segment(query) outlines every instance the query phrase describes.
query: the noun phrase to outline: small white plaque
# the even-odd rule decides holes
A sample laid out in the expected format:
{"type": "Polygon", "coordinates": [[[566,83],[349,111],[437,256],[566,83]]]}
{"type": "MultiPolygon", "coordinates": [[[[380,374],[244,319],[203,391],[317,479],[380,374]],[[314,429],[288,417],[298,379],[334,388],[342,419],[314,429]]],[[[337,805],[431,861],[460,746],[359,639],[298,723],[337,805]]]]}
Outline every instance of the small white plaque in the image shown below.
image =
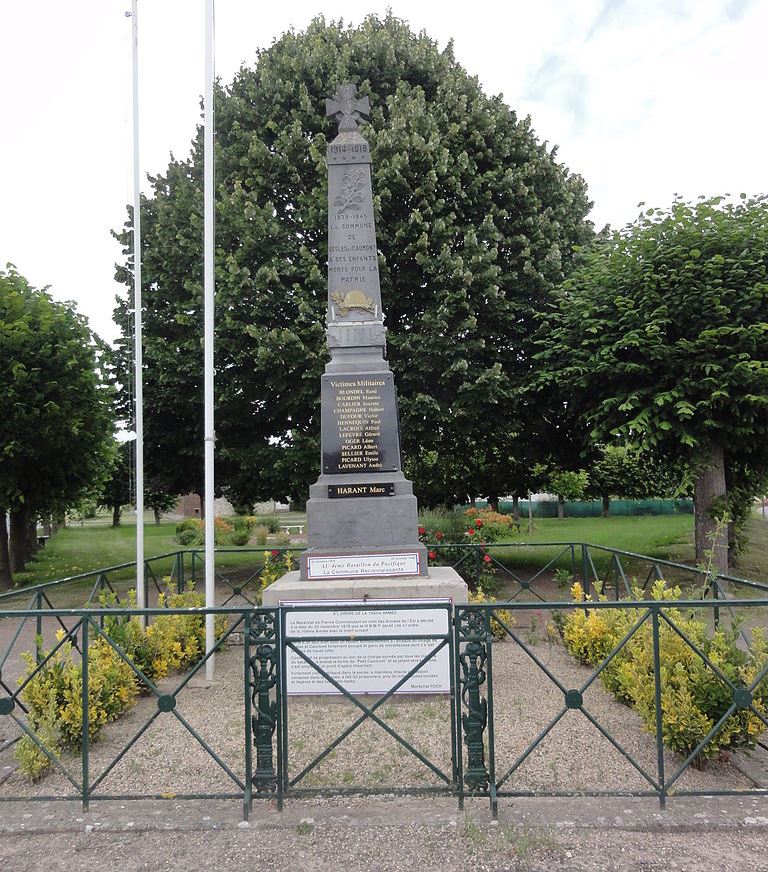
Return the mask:
{"type": "MultiPolygon", "coordinates": [[[[286,612],[286,642],[296,638],[340,636],[347,635],[357,637],[349,641],[309,641],[295,642],[297,647],[349,692],[355,694],[384,694],[439,645],[440,639],[406,639],[398,640],[398,636],[441,635],[449,633],[449,616],[447,608],[428,608],[449,600],[396,600],[377,603],[382,608],[361,610],[335,610],[334,605],[357,605],[358,601],[328,601],[329,610],[290,610],[286,612]],[[389,641],[365,641],[365,636],[393,636],[389,641]],[[396,606],[416,602],[423,603],[425,608],[405,609],[396,606]]],[[[449,693],[449,648],[446,644],[423,665],[396,693],[449,693]]],[[[286,648],[286,683],[288,694],[341,694],[338,690],[293,650],[286,648]]],[[[283,605],[308,605],[307,600],[283,605]]]]}
{"type": "Polygon", "coordinates": [[[413,553],[324,556],[310,556],[307,560],[307,579],[326,579],[355,577],[398,576],[411,576],[419,574],[419,553],[413,553]]]}

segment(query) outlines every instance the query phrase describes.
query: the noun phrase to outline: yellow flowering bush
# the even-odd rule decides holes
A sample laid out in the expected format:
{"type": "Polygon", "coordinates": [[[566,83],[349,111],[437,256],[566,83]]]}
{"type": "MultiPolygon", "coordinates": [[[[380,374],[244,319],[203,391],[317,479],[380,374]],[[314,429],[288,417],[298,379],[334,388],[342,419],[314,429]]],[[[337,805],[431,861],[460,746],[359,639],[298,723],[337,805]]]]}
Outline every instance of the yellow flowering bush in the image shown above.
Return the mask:
{"type": "MultiPolygon", "coordinates": [[[[496,601],[486,595],[482,588],[479,588],[475,591],[470,591],[468,595],[468,600],[469,604],[494,604],[496,601]]],[[[507,635],[506,631],[500,622],[492,614],[490,622],[491,633],[494,639],[499,641],[503,640],[507,635]]],[[[510,630],[515,623],[512,611],[507,609],[495,609],[494,612],[498,617],[510,630]]]]}
{"type": "MultiPolygon", "coordinates": [[[[743,651],[737,643],[739,632],[737,623],[727,630],[722,627],[710,632],[705,623],[675,607],[669,607],[662,611],[679,632],[662,619],[659,629],[662,735],[666,747],[685,756],[690,755],[732,704],[733,692],[682,636],[686,637],[738,688],[748,688],[768,662],[768,646],[762,628],[753,629],[749,650],[743,651]]],[[[652,623],[648,618],[601,673],[601,680],[619,699],[635,708],[641,716],[647,731],[654,733],[656,726],[652,623]]],[[[572,610],[563,620],[564,647],[579,660],[594,667],[600,665],[645,611],[638,608],[572,610]]],[[[700,762],[729,749],[753,746],[766,727],[750,708],[737,708],[699,754],[700,762]]],[[[658,601],[678,600],[682,592],[659,579],[651,589],[651,599],[658,601]]],[[[752,693],[752,706],[765,717],[768,713],[768,679],[763,679],[752,693]]],[[[583,588],[577,582],[572,588],[573,600],[584,601],[583,588]]],[[[642,592],[634,589],[633,598],[642,600],[642,592]]],[[[586,597],[585,603],[593,602],[592,597],[586,597]]]]}
{"type": "MultiPolygon", "coordinates": [[[[188,669],[203,657],[205,649],[205,618],[198,614],[161,614],[145,629],[138,616],[113,615],[105,614],[103,620],[103,635],[92,629],[88,652],[88,715],[90,740],[96,742],[103,727],[121,715],[134,704],[139,694],[149,690],[117,649],[150,681],[156,682],[174,670],[188,669]]],[[[65,750],[78,750],[82,737],[82,706],[83,674],[82,663],[73,657],[71,641],[66,641],[38,670],[34,654],[22,653],[27,669],[19,684],[32,676],[20,694],[28,709],[28,724],[39,740],[55,757],[65,750]]],[[[22,771],[32,780],[40,779],[50,765],[50,758],[26,735],[16,745],[15,754],[22,771]]],[[[159,596],[159,607],[180,608],[200,608],[204,606],[205,596],[190,589],[182,593],[170,592],[159,596]]],[[[215,621],[216,638],[221,639],[228,629],[227,615],[217,615],[215,621]]],[[[103,608],[108,609],[117,605],[116,597],[110,593],[99,599],[103,608]]],[[[130,606],[135,607],[135,594],[129,597],[130,606]]],[[[59,631],[59,642],[65,635],[59,631]]]]}
{"type": "MultiPolygon", "coordinates": [[[[22,654],[27,666],[27,676],[32,675],[20,695],[28,709],[28,724],[41,743],[57,756],[63,750],[74,750],[79,747],[82,737],[83,710],[82,705],[83,675],[82,663],[73,659],[71,641],[67,641],[38,669],[33,654],[26,652],[22,654]]],[[[93,639],[89,647],[88,668],[88,714],[89,736],[95,741],[105,724],[114,720],[134,704],[138,691],[138,684],[132,669],[103,638],[93,639]]],[[[50,763],[49,759],[28,736],[19,742],[15,752],[21,768],[32,779],[39,778],[50,763]]],[[[63,631],[59,631],[59,642],[63,637],[63,631]]]]}
{"type": "Polygon", "coordinates": [[[262,591],[288,572],[294,568],[294,562],[290,551],[269,550],[264,552],[264,563],[262,571],[260,575],[260,587],[262,591]]]}

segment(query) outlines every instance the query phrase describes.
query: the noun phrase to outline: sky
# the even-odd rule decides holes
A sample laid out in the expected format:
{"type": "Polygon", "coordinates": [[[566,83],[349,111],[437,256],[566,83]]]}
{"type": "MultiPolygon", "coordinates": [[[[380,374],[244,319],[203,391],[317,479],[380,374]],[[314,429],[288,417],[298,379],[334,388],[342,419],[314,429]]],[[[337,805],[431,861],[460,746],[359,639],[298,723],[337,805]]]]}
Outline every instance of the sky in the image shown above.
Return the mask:
{"type": "MultiPolygon", "coordinates": [[[[388,8],[443,47],[452,39],[457,60],[479,80],[486,94],[500,94],[519,115],[530,115],[537,137],[559,147],[558,159],[586,179],[594,206],[590,219],[619,228],[638,216],[638,203],[667,207],[677,193],[689,200],[701,195],[764,193],[768,115],[765,108],[765,35],[768,31],[768,0],[475,0],[471,3],[424,0],[374,2],[215,0],[216,75],[225,83],[290,27],[300,31],[318,14],[356,24],[368,13],[385,14],[388,8]]],[[[0,270],[10,261],[35,287],[48,286],[55,299],[72,300],[101,337],[112,342],[118,333],[111,319],[116,295],[127,291],[114,282],[114,266],[123,256],[110,231],[123,225],[132,193],[131,0],[1,0],[0,5],[0,89],[3,127],[0,137],[0,270]]],[[[200,115],[204,81],[204,0],[138,0],[140,95],[140,168],[143,177],[165,171],[170,155],[186,158],[200,115]]]]}

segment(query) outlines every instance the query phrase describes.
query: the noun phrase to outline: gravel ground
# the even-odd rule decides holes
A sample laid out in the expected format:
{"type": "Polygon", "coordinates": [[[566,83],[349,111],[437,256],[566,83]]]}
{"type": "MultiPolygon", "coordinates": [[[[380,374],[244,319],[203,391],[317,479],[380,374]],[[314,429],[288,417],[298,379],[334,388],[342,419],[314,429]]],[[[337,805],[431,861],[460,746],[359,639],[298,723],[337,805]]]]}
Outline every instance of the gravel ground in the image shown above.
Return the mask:
{"type": "Polygon", "coordinates": [[[1,824],[4,868],[17,872],[75,872],[102,868],[133,872],[214,868],[220,872],[267,869],[277,872],[308,872],[343,869],[347,872],[403,872],[414,869],[439,872],[447,868],[477,872],[484,870],[595,870],[641,872],[720,870],[732,872],[746,868],[768,872],[765,850],[768,818],[732,815],[725,821],[717,819],[722,801],[691,804],[681,799],[675,804],[688,812],[659,814],[651,800],[630,800],[631,808],[621,809],[629,822],[618,826],[595,813],[611,814],[606,800],[581,799],[571,803],[565,819],[561,800],[556,809],[539,799],[506,806],[496,824],[477,801],[458,813],[454,804],[433,800],[324,801],[312,804],[293,802],[280,814],[261,804],[247,823],[233,824],[231,810],[218,803],[155,803],[101,804],[88,813],[43,803],[22,814],[26,824],[5,816],[1,824]],[[535,812],[521,815],[520,806],[535,812]]]}
{"type": "MultiPolygon", "coordinates": [[[[113,757],[135,737],[151,716],[157,717],[97,787],[105,795],[158,793],[163,794],[238,792],[238,786],[172,713],[159,713],[154,699],[144,698],[125,716],[107,728],[91,749],[90,780],[103,773],[113,757]]],[[[650,787],[642,776],[580,712],[569,711],[503,786],[510,790],[639,790],[650,787]]],[[[493,667],[497,777],[505,774],[563,706],[563,694],[516,644],[509,641],[493,646],[493,667]]],[[[302,787],[440,787],[443,781],[370,720],[357,729],[300,782],[302,787]]],[[[241,780],[244,772],[243,648],[233,647],[216,656],[217,680],[213,687],[186,686],[179,694],[176,710],[241,780]]],[[[336,698],[291,698],[289,704],[289,775],[295,776],[361,713],[352,703],[336,698]]],[[[444,772],[450,773],[450,707],[446,697],[402,697],[386,702],[379,711],[384,720],[444,772]]],[[[584,695],[585,708],[650,775],[656,774],[656,749],[653,737],[643,731],[639,716],[615,700],[597,680],[584,695]]],[[[752,784],[729,762],[711,762],[703,772],[690,767],[675,785],[682,790],[748,789],[752,784]]],[[[531,649],[567,689],[582,686],[591,671],[576,664],[560,645],[536,640],[531,649]]],[[[74,795],[74,788],[60,772],[52,772],[37,785],[30,784],[17,772],[0,785],[0,796],[74,795]]],[[[667,775],[676,771],[682,760],[668,753],[665,760],[667,775]]],[[[79,758],[64,758],[68,769],[79,779],[79,758]]],[[[179,680],[165,680],[164,691],[171,692],[179,680]]]]}

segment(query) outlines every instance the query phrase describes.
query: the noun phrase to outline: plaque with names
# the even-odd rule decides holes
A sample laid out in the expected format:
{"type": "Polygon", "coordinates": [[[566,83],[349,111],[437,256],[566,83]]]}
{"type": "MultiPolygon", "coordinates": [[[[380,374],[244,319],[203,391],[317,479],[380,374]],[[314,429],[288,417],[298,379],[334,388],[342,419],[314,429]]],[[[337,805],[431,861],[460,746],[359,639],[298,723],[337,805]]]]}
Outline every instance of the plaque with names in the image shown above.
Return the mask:
{"type": "Polygon", "coordinates": [[[322,473],[327,474],[394,472],[400,470],[400,459],[397,409],[393,376],[390,371],[360,375],[324,375],[321,382],[321,423],[322,473]]]}

